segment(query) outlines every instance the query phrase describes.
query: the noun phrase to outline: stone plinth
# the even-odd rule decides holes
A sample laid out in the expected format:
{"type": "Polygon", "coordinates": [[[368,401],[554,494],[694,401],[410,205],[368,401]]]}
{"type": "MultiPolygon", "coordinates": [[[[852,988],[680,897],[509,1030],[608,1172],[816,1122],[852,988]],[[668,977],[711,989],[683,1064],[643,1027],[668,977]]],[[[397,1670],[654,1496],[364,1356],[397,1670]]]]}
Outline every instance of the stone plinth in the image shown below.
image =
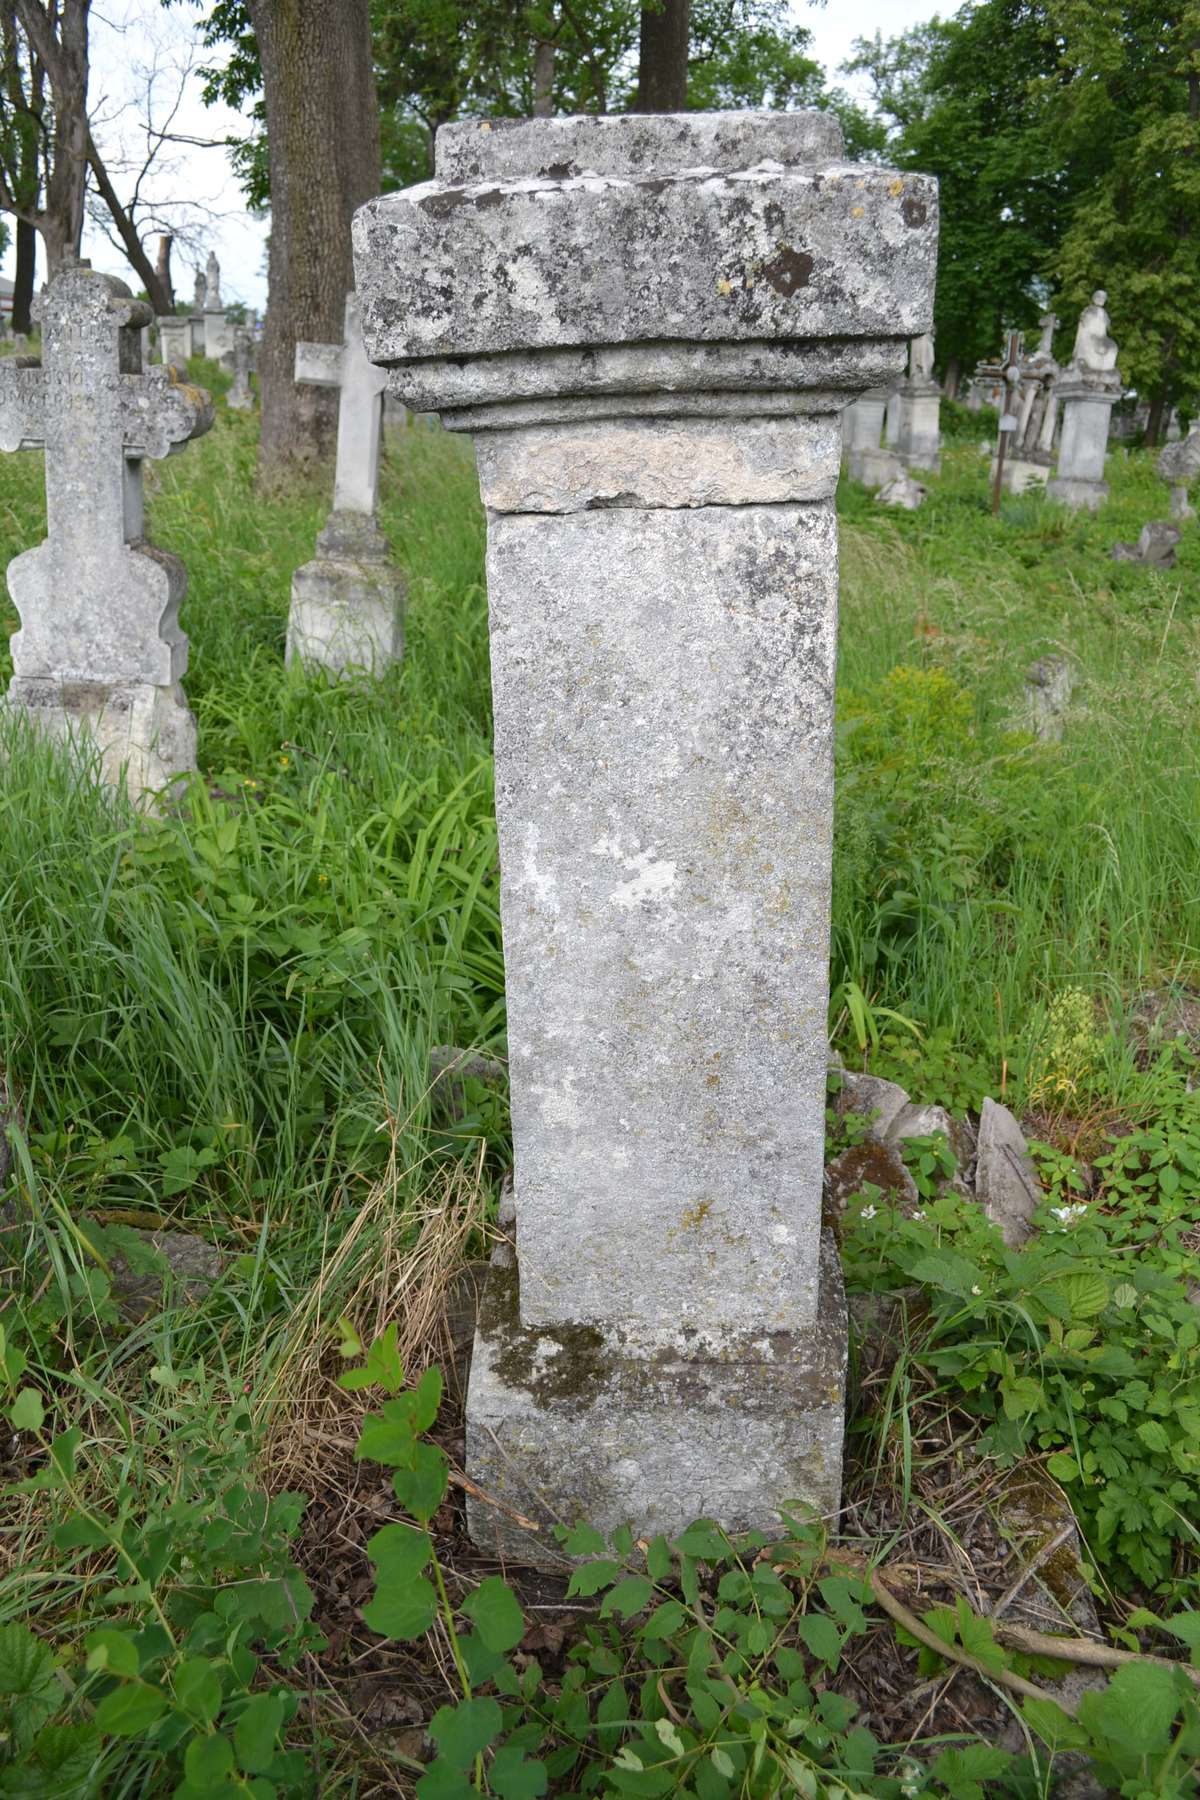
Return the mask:
{"type": "Polygon", "coordinates": [[[897,449],[901,462],[908,468],[936,472],[940,470],[940,412],[941,390],[936,382],[907,382],[901,390],[900,422],[897,449]]]}
{"type": "Polygon", "coordinates": [[[378,674],[403,656],[406,584],[376,523],[385,377],[367,358],[356,296],[351,292],[345,302],[343,343],[339,345],[301,343],[296,346],[295,379],[339,389],[339,414],[333,512],[318,539],[316,559],[294,572],[286,658],[323,669],[335,678],[356,671],[378,674]]]}
{"type": "Polygon", "coordinates": [[[179,685],[187,664],[187,641],[177,622],[187,576],[180,560],[145,543],[142,461],[175,452],[213,423],[207,394],[177,381],[171,366],[141,369],[141,333],[150,313],[121,283],[72,265],[56,276],[33,303],[42,328],[43,364],[11,361],[0,368],[0,450],[44,447],[48,530],[43,544],[16,557],[7,570],[8,588],[22,624],[11,640],[13,675],[5,704],[22,709],[54,736],[86,735],[100,748],[106,779],[126,781],[132,794],[155,788],[195,763],[195,730],[179,685]]]}
{"type": "Polygon", "coordinates": [[[902,406],[902,390],[897,386],[888,396],[885,413],[883,439],[885,448],[895,451],[899,440],[902,406]]]}
{"type": "Polygon", "coordinates": [[[206,310],[203,316],[203,354],[210,359],[219,361],[233,350],[233,332],[224,311],[206,310]]]}
{"type": "Polygon", "coordinates": [[[1120,397],[1120,386],[1103,386],[1085,377],[1077,380],[1065,379],[1059,383],[1057,394],[1062,406],[1062,424],[1056,475],[1047,484],[1047,496],[1074,509],[1086,508],[1095,511],[1107,500],[1109,489],[1104,474],[1110,418],[1113,406],[1120,397]]]}
{"type": "Polygon", "coordinates": [[[190,351],[192,355],[205,355],[205,331],[203,315],[196,314],[189,317],[188,322],[190,338],[190,351]]]}
{"type": "Polygon", "coordinates": [[[251,378],[251,369],[253,357],[253,340],[251,332],[245,326],[235,329],[232,356],[235,376],[226,397],[226,406],[232,410],[249,411],[254,410],[255,398],[251,378]]]}
{"type": "MultiPolygon", "coordinates": [[[[471,1476],[525,1514],[669,1531],[697,1513],[771,1530],[788,1502],[838,1507],[846,1329],[836,1259],[820,1251],[828,954],[840,411],[864,391],[895,385],[910,337],[929,328],[936,245],[936,189],[931,179],[838,162],[835,123],[824,114],[656,116],[452,126],[438,134],[436,181],[369,203],[354,221],[356,269],[368,351],[406,404],[474,434],[485,506],[516,1189],[516,1268],[499,1262],[485,1299],[467,1402],[471,1476]]],[[[480,1500],[470,1511],[475,1538],[516,1558],[553,1563],[553,1548],[480,1500]]]]}

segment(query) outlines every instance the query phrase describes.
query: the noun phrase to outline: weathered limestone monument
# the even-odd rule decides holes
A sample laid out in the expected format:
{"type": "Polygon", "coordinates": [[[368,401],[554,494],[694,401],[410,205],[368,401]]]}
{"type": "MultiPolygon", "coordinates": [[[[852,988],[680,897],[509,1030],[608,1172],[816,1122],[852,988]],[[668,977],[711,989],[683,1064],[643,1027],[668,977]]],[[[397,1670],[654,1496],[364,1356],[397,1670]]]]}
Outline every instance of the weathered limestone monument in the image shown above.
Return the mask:
{"type": "Polygon", "coordinates": [[[1063,407],[1062,430],[1056,475],[1047,485],[1047,496],[1074,509],[1084,507],[1096,511],[1106,500],[1109,492],[1104,473],[1111,410],[1121,394],[1121,379],[1116,367],[1118,348],[1110,336],[1105,291],[1098,290],[1080,316],[1072,358],[1057,384],[1057,395],[1063,407]]]}
{"type": "Polygon", "coordinates": [[[378,672],[402,657],[405,583],[376,520],[385,374],[367,360],[357,299],[352,292],[346,299],[342,345],[298,343],[295,350],[295,379],[339,389],[338,435],[333,509],[318,539],[316,559],[294,572],[286,658],[322,666],[336,676],[354,669],[378,672]]]}
{"type": "Polygon", "coordinates": [[[1061,372],[1052,352],[1053,334],[1058,322],[1055,314],[1047,313],[1039,320],[1041,335],[1035,351],[1020,353],[1016,417],[1017,423],[1010,441],[1010,451],[1004,464],[1002,482],[1007,491],[1018,494],[1047,483],[1053,466],[1058,386],[1061,372]]]}
{"type": "Polygon", "coordinates": [[[233,381],[226,397],[226,405],[233,410],[253,410],[256,401],[250,378],[253,349],[253,334],[247,327],[237,327],[234,332],[232,354],[234,373],[233,381]]]}
{"type": "Polygon", "coordinates": [[[932,335],[928,333],[914,339],[910,347],[908,376],[900,388],[900,410],[897,449],[900,459],[907,469],[938,471],[940,467],[940,411],[941,389],[933,374],[934,345],[932,335]]]}
{"type": "Polygon", "coordinates": [[[1156,465],[1158,474],[1171,484],[1170,508],[1172,519],[1187,520],[1197,516],[1189,498],[1189,486],[1200,474],[1200,421],[1192,423],[1187,437],[1168,442],[1160,454],[1156,465]]]}
{"type": "Polygon", "coordinates": [[[131,794],[162,788],[172,776],[195,766],[195,725],[179,684],[187,664],[187,641],[177,622],[187,576],[179,559],[144,542],[143,459],[165,457],[211,427],[213,413],[205,392],[176,382],[170,366],[140,367],[140,332],[151,311],[120,282],[77,265],[65,268],[33,302],[42,330],[43,362],[20,356],[0,364],[0,450],[44,447],[48,526],[46,541],[11,562],[6,579],[22,625],[11,641],[13,676],[5,701],[58,737],[89,736],[100,749],[106,779],[116,785],[124,776],[131,794]]]}
{"type": "MultiPolygon", "coordinates": [[[[523,1515],[670,1533],[697,1515],[777,1530],[780,1504],[839,1507],[847,1323],[836,1251],[820,1232],[829,924],[840,410],[854,395],[895,385],[910,338],[929,329],[937,245],[934,180],[847,162],[827,113],[549,118],[449,126],[438,133],[434,181],[369,203],[355,217],[355,261],[368,350],[406,403],[474,436],[485,505],[516,1184],[516,1258],[496,1258],[483,1303],[468,1393],[468,1456],[473,1478],[523,1515]]],[[[480,1502],[470,1514],[476,1540],[520,1559],[555,1563],[553,1539],[480,1502]]]]}

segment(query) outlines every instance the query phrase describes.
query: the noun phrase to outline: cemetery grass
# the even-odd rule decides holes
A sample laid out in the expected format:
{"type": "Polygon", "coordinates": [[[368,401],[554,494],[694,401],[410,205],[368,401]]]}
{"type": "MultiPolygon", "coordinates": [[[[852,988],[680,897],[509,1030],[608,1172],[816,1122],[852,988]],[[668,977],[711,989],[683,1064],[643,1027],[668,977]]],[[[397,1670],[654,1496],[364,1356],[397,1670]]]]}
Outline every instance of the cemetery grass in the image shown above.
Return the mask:
{"type": "MultiPolygon", "coordinates": [[[[47,1432],[79,1428],[77,1488],[93,1512],[178,1536],[260,1484],[309,1496],[309,1509],[259,1530],[259,1569],[278,1572],[296,1554],[330,1648],[313,1661],[301,1629],[272,1665],[304,1698],[293,1741],[320,1744],[320,1792],[402,1791],[427,1718],[445,1696],[446,1642],[401,1653],[365,1633],[356,1611],[371,1590],[361,1546],[395,1506],[353,1453],[363,1405],[336,1388],[340,1352],[400,1319],[405,1365],[454,1364],[444,1316],[460,1269],[485,1254],[499,1185],[511,1158],[503,1093],[479,1081],[430,1089],[430,1049],[448,1044],[504,1054],[481,518],[469,447],[432,430],[396,434],[384,473],[383,524],[411,581],[405,664],[371,687],[333,687],[282,670],[290,571],[310,556],[326,503],[316,491],[265,505],[253,493],[254,420],[220,411],[216,430],[150,477],[150,534],[188,564],[189,698],[199,720],[201,776],[156,819],[138,819],[9,727],[0,778],[0,1064],[12,1120],[3,1352],[8,1386],[44,1396],[47,1432]],[[223,1273],[207,1294],[183,1290],[137,1231],[186,1232],[218,1248],[223,1273]],[[130,1263],[165,1285],[140,1317],[118,1295],[130,1263]]],[[[1050,1197],[1104,1147],[1106,1132],[1171,1117],[1186,1145],[1193,1124],[1166,1057],[1147,1056],[1139,1003],[1200,988],[1200,772],[1194,720],[1200,629],[1200,547],[1192,530],[1168,574],[1108,562],[1108,547],[1166,508],[1148,456],[1112,457],[1113,504],[1099,518],[1070,518],[1029,497],[989,515],[985,459],[962,438],[920,514],[884,515],[861,490],[844,490],[832,1031],[845,1060],[899,1078],[914,1096],[965,1111],[989,1093],[1040,1119],[1050,1197]],[[1024,669],[1049,653],[1069,659],[1077,685],[1062,745],[1038,744],[1021,714],[1024,669]]],[[[0,1621],[31,1623],[70,1659],[102,1616],[112,1570],[95,1546],[72,1545],[58,1488],[10,1489],[51,1467],[39,1435],[19,1430],[5,1448],[10,1491],[0,1523],[0,1621]]],[[[916,1466],[929,1497],[962,1418],[933,1391],[926,1453],[869,1420],[859,1441],[860,1466],[911,1499],[916,1466]]],[[[43,524],[39,463],[6,457],[0,499],[0,560],[38,541],[43,524]]],[[[133,1746],[110,1764],[108,1792],[150,1792],[162,1773],[133,1746]]],[[[897,1266],[870,1235],[849,1258],[867,1284],[895,1285],[897,1266]]],[[[466,1580],[474,1566],[448,1505],[436,1524],[466,1580]]],[[[928,1371],[902,1356],[895,1382],[926,1396],[928,1371]]],[[[458,1456],[458,1418],[448,1407],[440,1439],[458,1456]]],[[[903,1508],[875,1516],[876,1529],[905,1530],[903,1508]]],[[[1173,1598],[1190,1592],[1190,1562],[1182,1556],[1173,1598]]]]}

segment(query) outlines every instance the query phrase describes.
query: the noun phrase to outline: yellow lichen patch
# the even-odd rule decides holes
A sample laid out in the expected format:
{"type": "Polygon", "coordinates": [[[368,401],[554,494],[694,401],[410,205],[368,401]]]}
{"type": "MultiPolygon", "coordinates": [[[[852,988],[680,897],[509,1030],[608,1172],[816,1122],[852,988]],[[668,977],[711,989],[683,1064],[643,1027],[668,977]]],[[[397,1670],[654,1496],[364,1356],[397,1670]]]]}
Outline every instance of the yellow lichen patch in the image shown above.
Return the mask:
{"type": "Polygon", "coordinates": [[[903,179],[897,176],[889,185],[889,193],[893,196],[898,196],[903,190],[903,179]]]}
{"type": "Polygon", "coordinates": [[[716,284],[717,291],[720,295],[725,296],[729,295],[733,290],[733,285],[731,281],[725,278],[719,278],[716,284]]]}
{"type": "Polygon", "coordinates": [[[681,1216],[680,1225],[681,1229],[691,1231],[700,1229],[706,1222],[712,1210],[712,1203],[708,1200],[699,1201],[695,1206],[686,1208],[681,1216]]]}
{"type": "Polygon", "coordinates": [[[852,209],[852,217],[859,218],[864,216],[865,210],[863,206],[859,205],[852,209]]]}

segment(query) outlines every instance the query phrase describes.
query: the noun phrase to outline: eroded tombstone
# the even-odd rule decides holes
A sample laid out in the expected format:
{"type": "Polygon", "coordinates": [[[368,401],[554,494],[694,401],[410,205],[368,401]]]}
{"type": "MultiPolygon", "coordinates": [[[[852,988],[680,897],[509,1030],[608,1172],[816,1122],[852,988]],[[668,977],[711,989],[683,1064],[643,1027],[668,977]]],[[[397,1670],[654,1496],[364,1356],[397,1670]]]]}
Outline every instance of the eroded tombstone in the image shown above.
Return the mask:
{"type": "Polygon", "coordinates": [[[1047,485],[1047,496],[1072,508],[1098,509],[1110,493],[1104,475],[1111,410],[1121,394],[1121,379],[1116,367],[1117,346],[1109,335],[1109,318],[1105,309],[1106,293],[1098,289],[1080,316],[1072,358],[1057,384],[1056,394],[1062,406],[1062,426],[1056,475],[1047,485]]]}
{"type": "Polygon", "coordinates": [[[494,1262],[477,1333],[466,1416],[471,1477],[514,1513],[471,1503],[475,1539],[516,1559],[554,1563],[551,1517],[668,1534],[698,1515],[779,1531],[778,1507],[807,1502],[832,1515],[839,1506],[846,1344],[845,1306],[835,1248],[821,1233],[832,803],[840,411],[854,395],[895,385],[910,338],[929,328],[936,249],[936,185],[930,178],[847,163],[827,113],[564,118],[449,126],[438,133],[435,181],[367,204],[355,218],[355,261],[368,350],[405,403],[474,436],[485,508],[516,1189],[516,1260],[494,1262]],[[515,1512],[548,1526],[531,1536],[515,1512]]]}
{"type": "Polygon", "coordinates": [[[900,390],[900,410],[897,452],[906,469],[936,472],[940,470],[940,411],[941,389],[933,374],[934,348],[932,334],[927,333],[913,340],[910,350],[908,375],[900,390]]]}
{"type": "Polygon", "coordinates": [[[316,559],[294,572],[287,639],[287,660],[321,666],[336,676],[358,669],[378,673],[402,657],[405,583],[376,520],[385,374],[367,359],[356,297],[352,292],[346,299],[343,343],[339,345],[300,343],[296,346],[295,379],[339,389],[338,435],[333,509],[318,539],[316,559]]]}
{"type": "Polygon", "coordinates": [[[847,409],[848,421],[843,437],[846,470],[849,477],[870,488],[877,489],[895,480],[902,472],[902,466],[897,455],[881,445],[889,394],[885,387],[879,386],[864,394],[847,409]]]}
{"type": "Polygon", "coordinates": [[[233,344],[231,331],[220,293],[220,267],[215,253],[209,253],[205,274],[205,294],[203,312],[203,353],[208,357],[218,361],[232,350],[233,344]]]}
{"type": "Polygon", "coordinates": [[[1170,510],[1172,519],[1182,521],[1195,517],[1195,508],[1190,504],[1189,487],[1200,474],[1200,421],[1192,423],[1187,438],[1179,438],[1167,444],[1157,459],[1157,472],[1171,487],[1170,510]]]}
{"type": "Polygon", "coordinates": [[[212,424],[212,408],[204,391],[177,383],[170,366],[141,367],[140,332],[150,312],[121,282],[74,265],[58,275],[33,303],[42,330],[42,362],[17,357],[0,366],[0,450],[44,447],[48,529],[45,542],[10,562],[6,580],[22,624],[11,640],[13,676],[5,702],[59,738],[89,737],[99,749],[105,778],[115,785],[124,779],[132,795],[161,789],[174,776],[195,766],[195,725],[179,684],[187,665],[187,641],[177,621],[187,575],[179,559],[144,542],[142,463],[181,449],[212,424]]]}
{"type": "Polygon", "coordinates": [[[237,327],[234,333],[232,354],[234,369],[233,381],[227,394],[226,403],[229,408],[235,410],[253,410],[256,402],[250,376],[252,363],[253,339],[251,331],[245,327],[237,327]]]}

